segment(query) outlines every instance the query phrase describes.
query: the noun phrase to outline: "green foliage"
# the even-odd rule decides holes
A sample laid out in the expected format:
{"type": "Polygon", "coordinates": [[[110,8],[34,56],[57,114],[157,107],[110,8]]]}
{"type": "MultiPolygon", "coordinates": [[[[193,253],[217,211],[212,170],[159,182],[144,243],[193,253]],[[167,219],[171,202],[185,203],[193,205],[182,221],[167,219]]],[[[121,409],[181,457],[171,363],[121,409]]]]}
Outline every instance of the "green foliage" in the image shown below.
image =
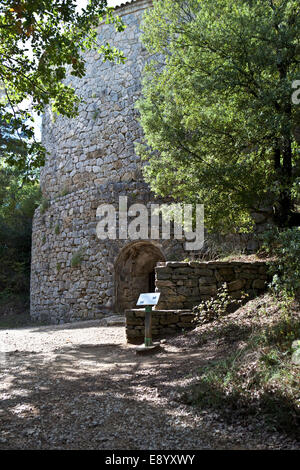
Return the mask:
{"type": "MultiPolygon", "coordinates": [[[[261,325],[253,323],[246,336],[238,336],[236,340],[242,341],[239,348],[233,347],[227,356],[213,361],[199,370],[197,383],[185,392],[183,397],[184,401],[206,409],[210,407],[218,410],[226,420],[232,421],[237,417],[246,417],[249,423],[252,416],[262,419],[274,429],[283,430],[294,436],[299,436],[299,368],[291,363],[292,350],[291,345],[294,336],[299,338],[300,330],[299,316],[296,316],[291,303],[285,303],[280,306],[280,313],[278,317],[274,317],[270,323],[261,325]]],[[[224,318],[223,330],[218,331],[218,337],[225,339],[226,327],[230,325],[224,318]]],[[[274,307],[278,308],[278,300],[273,298],[274,307]]],[[[248,318],[256,313],[249,312],[248,318]]],[[[201,336],[205,332],[201,330],[201,336]]],[[[270,301],[267,305],[272,306],[270,301]]]]}
{"type": "Polygon", "coordinates": [[[20,314],[1,316],[0,319],[0,329],[4,329],[13,328],[13,329],[26,326],[33,325],[31,318],[29,314],[29,313],[22,314],[18,313],[20,314]]]}
{"type": "Polygon", "coordinates": [[[97,120],[100,114],[100,112],[101,111],[97,110],[93,112],[92,117],[93,120],[97,120]]]}
{"type": "Polygon", "coordinates": [[[60,195],[63,197],[69,194],[70,192],[70,191],[69,187],[65,187],[61,192],[60,195]]]}
{"type": "Polygon", "coordinates": [[[264,233],[261,237],[262,239],[262,250],[271,256],[276,257],[270,264],[270,271],[273,275],[273,279],[271,285],[272,288],[277,295],[284,294],[293,296],[300,293],[300,265],[299,261],[300,257],[300,228],[294,227],[295,228],[281,230],[277,228],[272,228],[264,233]]]}
{"type": "Polygon", "coordinates": [[[208,300],[202,302],[198,305],[193,308],[193,312],[195,313],[195,317],[194,322],[198,325],[200,325],[211,322],[215,320],[219,320],[227,314],[234,309],[238,308],[241,304],[247,297],[247,294],[241,294],[241,299],[235,299],[230,296],[226,283],[224,283],[222,287],[217,290],[216,296],[208,300]]]}
{"type": "Polygon", "coordinates": [[[48,199],[44,197],[41,198],[40,210],[41,214],[44,214],[49,207],[50,207],[50,203],[48,199]]]}
{"type": "Polygon", "coordinates": [[[154,2],[154,7],[145,14],[143,41],[152,58],[145,69],[143,83],[143,97],[138,104],[145,141],[137,146],[137,152],[150,163],[145,166],[145,177],[155,194],[172,197],[179,201],[204,203],[205,207],[205,224],[208,230],[224,232],[249,231],[252,226],[251,212],[259,207],[275,204],[278,223],[286,224],[293,207],[292,187],[299,174],[299,147],[294,139],[293,128],[300,123],[300,108],[291,103],[292,82],[299,77],[299,50],[300,19],[297,0],[269,2],[262,0],[247,2],[243,0],[163,0],[154,2]]]}
{"type": "Polygon", "coordinates": [[[0,272],[0,298],[7,299],[12,296],[22,295],[29,296],[29,290],[30,266],[31,250],[31,241],[32,219],[35,208],[38,206],[40,198],[40,191],[38,185],[22,183],[23,175],[16,171],[8,168],[2,168],[0,171],[0,272]]]}
{"type": "Polygon", "coordinates": [[[83,52],[92,49],[96,50],[106,60],[121,62],[125,60],[122,53],[108,44],[101,45],[96,29],[101,21],[114,24],[117,31],[122,31],[124,26],[120,18],[112,14],[112,9],[107,7],[107,0],[89,0],[86,7],[80,10],[75,0],[44,0],[39,2],[35,0],[1,0],[0,5],[0,148],[3,157],[9,165],[13,165],[20,170],[27,169],[23,176],[29,178],[32,169],[40,167],[44,162],[45,150],[41,144],[34,141],[33,110],[39,115],[43,112],[45,105],[50,105],[54,113],[72,117],[77,113],[79,98],[72,87],[64,84],[67,73],[82,78],[85,73],[85,61],[83,52]]]}
{"type": "Polygon", "coordinates": [[[252,367],[243,362],[246,353],[251,351],[244,351],[234,354],[226,360],[216,362],[203,370],[201,374],[201,382],[195,388],[193,402],[201,407],[210,407],[219,409],[226,419],[232,420],[236,416],[260,416],[271,428],[286,432],[295,437],[299,435],[299,413],[297,403],[298,393],[296,368],[291,367],[284,354],[275,349],[262,354],[259,361],[252,367]]]}
{"type": "MultiPolygon", "coordinates": [[[[272,327],[268,328],[261,332],[257,338],[257,343],[264,345],[270,345],[275,346],[281,350],[285,351],[291,349],[291,345],[294,340],[300,337],[300,327],[299,320],[295,316],[292,308],[294,300],[286,296],[278,302],[278,298],[275,298],[277,303],[279,303],[279,309],[281,313],[279,319],[272,327]]],[[[254,335],[253,342],[255,338],[254,335]]]]}
{"type": "Polygon", "coordinates": [[[84,256],[85,250],[82,248],[73,254],[71,261],[71,267],[76,267],[81,265],[84,258],[84,256]]]}
{"type": "Polygon", "coordinates": [[[55,227],[54,231],[56,235],[59,235],[60,231],[60,226],[58,222],[55,226],[55,227]]]}

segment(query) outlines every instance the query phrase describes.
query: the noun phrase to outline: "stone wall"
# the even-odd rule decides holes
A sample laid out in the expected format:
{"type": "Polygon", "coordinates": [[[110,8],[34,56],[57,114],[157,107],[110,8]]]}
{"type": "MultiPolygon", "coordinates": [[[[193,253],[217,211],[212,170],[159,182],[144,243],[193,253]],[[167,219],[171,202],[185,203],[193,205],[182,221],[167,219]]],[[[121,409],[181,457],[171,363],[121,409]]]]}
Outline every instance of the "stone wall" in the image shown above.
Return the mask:
{"type": "MultiPolygon", "coordinates": [[[[101,318],[105,315],[123,310],[117,306],[118,294],[122,293],[125,307],[128,308],[127,299],[133,299],[133,307],[141,289],[148,291],[148,285],[139,285],[134,282],[135,272],[128,272],[128,256],[132,256],[133,261],[132,266],[136,267],[134,262],[147,251],[152,250],[156,257],[160,252],[160,261],[183,255],[183,246],[180,242],[173,240],[160,241],[150,240],[131,242],[127,240],[99,240],[96,235],[97,218],[96,211],[98,205],[109,202],[117,207],[119,194],[132,194],[136,192],[137,196],[134,200],[147,205],[151,199],[151,195],[145,183],[122,183],[122,185],[112,183],[104,187],[100,186],[88,191],[78,191],[52,201],[50,206],[43,214],[38,208],[33,223],[31,285],[31,314],[34,319],[54,323],[101,318]]],[[[151,271],[154,267],[149,256],[139,267],[141,271],[151,271]],[[144,265],[148,260],[150,265],[144,265]]],[[[129,196],[129,205],[133,201],[129,196]]]]}
{"type": "Polygon", "coordinates": [[[262,262],[218,262],[214,261],[204,262],[191,261],[193,262],[173,262],[161,263],[156,268],[156,291],[161,293],[158,309],[189,309],[201,302],[215,296],[219,288],[226,282],[230,295],[234,298],[240,298],[242,292],[254,295],[263,291],[266,287],[266,283],[268,279],[266,263],[262,262]]]}
{"type": "MultiPolygon", "coordinates": [[[[193,328],[193,324],[194,314],[189,310],[153,310],[152,317],[152,333],[153,339],[167,336],[193,328]]],[[[139,343],[143,342],[144,335],[145,313],[145,309],[132,309],[126,311],[126,335],[128,343],[139,343]]]]}
{"type": "MultiPolygon", "coordinates": [[[[154,338],[165,336],[189,329],[194,328],[192,308],[202,301],[215,297],[218,289],[226,282],[231,298],[240,299],[243,292],[247,293],[252,297],[260,294],[265,288],[268,280],[267,267],[264,262],[212,262],[171,262],[161,263],[155,268],[156,274],[155,285],[157,291],[161,293],[159,304],[152,313],[153,325],[152,332],[154,338]]],[[[128,343],[142,343],[144,335],[144,322],[145,314],[144,309],[131,309],[126,312],[126,334],[128,343]]]]}
{"type": "Polygon", "coordinates": [[[31,315],[33,319],[54,323],[91,319],[122,310],[122,301],[125,306],[134,298],[133,305],[139,293],[137,289],[146,288],[146,275],[155,266],[146,260],[140,268],[144,276],[139,286],[134,281],[140,272],[128,273],[126,262],[130,253],[137,260],[146,249],[155,252],[154,261],[170,259],[182,259],[184,255],[183,242],[171,240],[147,240],[141,245],[138,241],[134,243],[127,240],[99,240],[96,235],[96,227],[99,219],[96,215],[97,208],[102,204],[112,204],[118,212],[119,196],[128,196],[128,205],[139,203],[149,206],[157,201],[142,177],[142,164],[134,149],[134,144],[143,136],[137,118],[135,103],[140,94],[141,86],[141,73],[148,56],[140,40],[143,13],[151,4],[151,0],[139,0],[122,5],[117,11],[127,26],[124,32],[116,33],[113,25],[101,24],[98,29],[99,41],[103,43],[108,42],[122,50],[127,58],[126,64],[103,63],[97,52],[87,52],[86,57],[86,75],[81,79],[69,76],[68,81],[82,99],[77,117],[73,119],[52,115],[49,109],[44,114],[42,128],[43,143],[49,153],[41,173],[41,185],[44,201],[41,207],[36,210],[33,222],[31,280],[31,315]],[[123,299],[118,299],[118,285],[124,294],[123,299]],[[119,264],[124,259],[124,267],[119,264]]]}
{"type": "MultiPolygon", "coordinates": [[[[72,86],[81,99],[78,116],[73,119],[53,115],[48,108],[43,116],[42,131],[42,138],[49,154],[41,174],[41,185],[44,196],[51,200],[58,198],[67,193],[89,190],[113,182],[118,183],[142,180],[140,158],[135,154],[134,145],[142,136],[141,129],[137,121],[138,113],[135,107],[135,102],[140,95],[141,85],[141,73],[147,59],[147,52],[140,40],[142,19],[144,12],[151,4],[151,0],[139,0],[123,6],[117,10],[126,25],[126,29],[118,34],[112,24],[101,24],[97,30],[100,43],[109,43],[123,51],[127,59],[124,64],[118,64],[107,61],[103,62],[102,57],[95,51],[85,52],[86,75],[81,79],[71,76],[66,79],[66,83],[72,86]]],[[[82,199],[82,191],[78,196],[82,199]]]]}

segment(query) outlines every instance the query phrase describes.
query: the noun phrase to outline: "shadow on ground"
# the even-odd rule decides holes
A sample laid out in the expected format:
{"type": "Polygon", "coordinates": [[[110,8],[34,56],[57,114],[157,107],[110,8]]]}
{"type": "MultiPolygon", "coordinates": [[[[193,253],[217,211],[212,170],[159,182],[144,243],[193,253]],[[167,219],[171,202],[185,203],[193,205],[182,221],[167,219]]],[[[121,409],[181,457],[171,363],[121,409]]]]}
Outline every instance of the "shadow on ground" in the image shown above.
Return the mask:
{"type": "MultiPolygon", "coordinates": [[[[155,356],[136,356],[135,348],[124,344],[81,344],[66,346],[48,353],[16,352],[2,353],[0,365],[1,376],[0,449],[143,449],[152,450],[175,449],[179,450],[202,449],[239,449],[272,447],[272,437],[263,430],[247,430],[250,415],[246,413],[235,430],[213,413],[194,409],[181,403],[180,398],[196,377],[200,367],[222,357],[233,344],[236,335],[250,335],[250,328],[237,328],[233,331],[228,330],[223,337],[217,335],[201,345],[201,338],[196,335],[187,335],[185,344],[182,338],[176,344],[176,338],[162,346],[162,350],[155,356]]],[[[35,333],[56,332],[57,326],[34,329],[35,333]]],[[[74,329],[76,325],[60,325],[64,329],[74,329]]],[[[208,388],[205,392],[208,396],[216,391],[208,388]]],[[[220,399],[226,401],[224,394],[220,399]]]]}
{"type": "Polygon", "coordinates": [[[186,361],[193,362],[191,356],[173,352],[169,356],[164,350],[157,356],[143,357],[137,356],[134,349],[124,345],[109,344],[103,345],[93,345],[85,344],[74,347],[66,347],[56,351],[51,359],[45,354],[20,352],[7,353],[2,357],[1,372],[6,375],[5,385],[2,381],[2,394],[0,418],[1,424],[0,448],[5,449],[20,448],[35,449],[39,448],[92,449],[165,449],[231,448],[233,443],[231,438],[216,437],[212,428],[209,433],[205,426],[196,426],[192,418],[178,415],[179,404],[167,406],[171,392],[181,386],[177,383],[181,376],[178,366],[186,361]],[[174,363],[179,355],[180,359],[175,368],[170,366],[170,361],[174,363]]]}

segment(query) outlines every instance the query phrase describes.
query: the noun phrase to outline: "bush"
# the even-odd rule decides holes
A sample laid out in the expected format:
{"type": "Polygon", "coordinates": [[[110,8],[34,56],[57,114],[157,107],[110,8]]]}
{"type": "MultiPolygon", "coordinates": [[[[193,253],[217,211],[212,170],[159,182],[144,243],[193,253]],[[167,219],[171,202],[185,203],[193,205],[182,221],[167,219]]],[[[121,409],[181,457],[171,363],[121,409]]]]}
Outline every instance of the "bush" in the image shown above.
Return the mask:
{"type": "Polygon", "coordinates": [[[293,296],[299,295],[300,289],[300,228],[295,226],[294,228],[284,229],[273,228],[263,234],[262,239],[262,250],[269,255],[275,258],[269,263],[270,267],[270,272],[273,276],[273,279],[270,285],[276,295],[283,293],[293,296]]]}
{"type": "MultiPolygon", "coordinates": [[[[290,341],[286,342],[286,338],[282,333],[282,321],[280,317],[274,324],[269,326],[266,335],[265,328],[255,328],[248,338],[242,343],[242,347],[232,351],[224,358],[214,360],[199,369],[197,382],[185,390],[181,399],[188,404],[192,404],[205,409],[209,408],[217,410],[226,421],[233,423],[237,420],[246,419],[248,424],[252,417],[264,421],[268,428],[286,432],[294,438],[299,438],[299,425],[300,421],[299,406],[299,368],[291,363],[290,341]]],[[[299,332],[299,321],[294,320],[294,330],[299,332]]]]}
{"type": "Polygon", "coordinates": [[[20,296],[24,299],[29,297],[30,277],[31,245],[32,219],[34,212],[40,201],[40,191],[38,185],[30,183],[26,184],[22,183],[20,174],[15,170],[3,167],[0,171],[0,262],[0,299],[2,303],[10,302],[11,298],[20,296]]]}
{"type": "Polygon", "coordinates": [[[216,296],[208,300],[202,302],[198,305],[193,308],[195,316],[194,322],[199,325],[205,324],[221,318],[228,313],[239,307],[244,300],[247,296],[247,294],[242,294],[240,299],[233,299],[230,295],[228,291],[227,285],[225,282],[222,287],[218,289],[216,296]]]}

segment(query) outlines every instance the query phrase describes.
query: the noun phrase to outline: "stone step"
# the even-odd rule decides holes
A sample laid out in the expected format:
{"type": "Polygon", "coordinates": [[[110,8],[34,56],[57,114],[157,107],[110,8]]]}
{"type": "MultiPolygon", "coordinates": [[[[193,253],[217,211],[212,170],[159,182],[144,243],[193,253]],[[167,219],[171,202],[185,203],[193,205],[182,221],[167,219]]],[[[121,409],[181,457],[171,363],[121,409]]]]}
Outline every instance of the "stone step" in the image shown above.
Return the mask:
{"type": "Polygon", "coordinates": [[[116,315],[108,317],[107,317],[102,320],[103,326],[107,326],[109,327],[116,326],[125,326],[125,317],[120,315],[116,315]]]}

